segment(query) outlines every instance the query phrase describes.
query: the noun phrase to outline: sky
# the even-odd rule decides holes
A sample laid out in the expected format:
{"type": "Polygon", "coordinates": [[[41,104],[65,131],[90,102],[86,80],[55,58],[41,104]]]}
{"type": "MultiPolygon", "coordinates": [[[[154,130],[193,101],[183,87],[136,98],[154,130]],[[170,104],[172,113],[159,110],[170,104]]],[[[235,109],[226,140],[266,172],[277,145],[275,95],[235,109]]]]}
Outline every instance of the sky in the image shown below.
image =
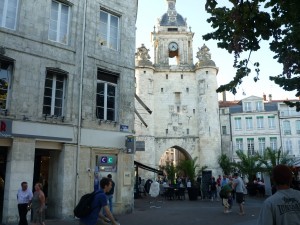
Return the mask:
{"type": "MultiPolygon", "coordinates": [[[[217,47],[217,41],[213,40],[207,41],[202,40],[202,36],[207,33],[213,32],[213,29],[210,24],[206,21],[210,16],[205,10],[205,0],[176,0],[176,11],[185,18],[187,18],[187,24],[195,34],[194,33],[193,45],[194,63],[196,63],[196,54],[199,48],[205,44],[210,50],[212,60],[214,61],[219,69],[217,77],[218,85],[225,84],[232,80],[235,74],[233,63],[234,57],[225,50],[217,47]]],[[[227,100],[239,100],[253,95],[255,96],[262,97],[265,93],[268,99],[269,94],[272,94],[272,98],[275,100],[296,99],[295,94],[297,92],[289,92],[285,91],[273,82],[269,80],[269,76],[278,75],[282,70],[282,65],[278,63],[273,59],[274,53],[269,50],[268,43],[264,41],[261,48],[258,52],[252,53],[250,61],[250,65],[256,62],[260,62],[260,74],[258,82],[254,82],[253,78],[256,74],[253,67],[252,72],[237,89],[237,94],[235,95],[229,92],[226,93],[227,100]]],[[[151,41],[151,34],[154,26],[157,26],[157,19],[167,12],[167,0],[139,0],[137,23],[136,24],[136,48],[140,47],[142,43],[150,50],[151,61],[153,62],[153,47],[151,41]]],[[[223,98],[219,93],[219,101],[223,98]]]]}

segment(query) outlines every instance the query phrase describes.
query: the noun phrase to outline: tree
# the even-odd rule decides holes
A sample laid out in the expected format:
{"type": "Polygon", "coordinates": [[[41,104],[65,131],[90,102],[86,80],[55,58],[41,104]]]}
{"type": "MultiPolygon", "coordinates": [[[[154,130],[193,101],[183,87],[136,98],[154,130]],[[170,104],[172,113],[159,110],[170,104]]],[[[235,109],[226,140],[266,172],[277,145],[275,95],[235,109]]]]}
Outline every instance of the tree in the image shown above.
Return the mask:
{"type": "MultiPolygon", "coordinates": [[[[269,41],[270,50],[274,52],[274,58],[283,65],[283,69],[280,74],[274,74],[269,78],[285,90],[290,91],[296,90],[296,96],[300,97],[300,43],[299,39],[300,35],[300,2],[297,0],[230,0],[226,1],[231,4],[231,8],[223,6],[218,7],[217,0],[206,0],[205,10],[212,16],[207,20],[215,30],[203,36],[204,40],[218,40],[218,47],[222,48],[234,54],[234,60],[233,67],[236,68],[236,74],[233,79],[228,84],[222,85],[217,89],[217,92],[230,91],[235,95],[237,86],[242,83],[242,79],[250,74],[251,70],[248,65],[252,52],[259,50],[262,40],[269,41]],[[247,57],[242,56],[246,53],[247,57]]],[[[256,74],[254,78],[255,83],[259,78],[259,66],[260,62],[255,62],[254,65],[256,74]]],[[[290,107],[296,106],[297,111],[300,111],[300,102],[293,103],[291,102],[286,102],[290,107]]],[[[225,1],[218,1],[223,5],[225,1]]]]}
{"type": "Polygon", "coordinates": [[[270,147],[266,148],[264,154],[260,156],[260,161],[265,167],[264,171],[265,170],[270,176],[272,171],[272,170],[275,166],[279,164],[283,164],[291,166],[294,161],[294,159],[288,156],[290,155],[287,152],[283,153],[281,149],[281,148],[277,150],[272,150],[270,147]]]}
{"type": "Polygon", "coordinates": [[[175,184],[175,177],[177,170],[177,168],[173,165],[175,164],[171,163],[167,162],[165,166],[161,166],[161,169],[165,171],[166,172],[168,181],[172,183],[170,184],[173,185],[175,184]]]}
{"type": "Polygon", "coordinates": [[[224,174],[227,175],[231,174],[234,170],[233,165],[229,157],[225,154],[221,154],[218,159],[218,162],[223,171],[224,174]]]}
{"type": "Polygon", "coordinates": [[[179,162],[179,164],[177,166],[178,171],[179,171],[186,175],[190,180],[192,184],[195,184],[195,180],[198,173],[197,172],[197,168],[200,166],[195,162],[197,161],[197,157],[196,157],[193,159],[183,160],[179,162]]]}
{"type": "Polygon", "coordinates": [[[248,178],[250,184],[251,184],[256,177],[256,175],[258,172],[262,172],[262,164],[259,160],[260,156],[256,154],[254,155],[247,155],[241,150],[236,151],[236,153],[240,161],[232,164],[244,175],[248,178]]]}

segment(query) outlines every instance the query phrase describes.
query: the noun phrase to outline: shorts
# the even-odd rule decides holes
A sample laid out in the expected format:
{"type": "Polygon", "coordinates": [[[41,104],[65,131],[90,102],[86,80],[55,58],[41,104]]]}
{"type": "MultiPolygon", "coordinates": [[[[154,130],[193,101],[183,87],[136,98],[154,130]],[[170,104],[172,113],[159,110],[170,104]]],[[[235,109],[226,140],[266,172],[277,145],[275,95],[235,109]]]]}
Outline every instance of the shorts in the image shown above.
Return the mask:
{"type": "Polygon", "coordinates": [[[242,204],[244,201],[244,193],[242,193],[236,192],[236,201],[238,204],[242,204]]]}

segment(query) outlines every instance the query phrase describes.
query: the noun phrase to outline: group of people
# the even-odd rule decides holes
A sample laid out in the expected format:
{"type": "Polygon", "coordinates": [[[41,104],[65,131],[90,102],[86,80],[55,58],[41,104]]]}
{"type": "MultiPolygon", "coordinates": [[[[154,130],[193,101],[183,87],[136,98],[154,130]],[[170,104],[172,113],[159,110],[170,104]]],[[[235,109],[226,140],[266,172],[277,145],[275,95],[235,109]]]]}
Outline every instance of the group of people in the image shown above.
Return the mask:
{"type": "MultiPolygon", "coordinates": [[[[293,174],[291,170],[288,166],[284,165],[278,165],[273,168],[272,173],[272,179],[275,184],[276,188],[276,192],[271,196],[266,199],[263,204],[257,221],[257,225],[285,225],[300,224],[300,191],[291,188],[293,174]]],[[[240,215],[245,215],[244,206],[244,196],[245,186],[243,181],[238,174],[234,174],[234,179],[228,179],[226,183],[225,178],[220,179],[221,183],[219,181],[220,187],[221,185],[220,194],[224,207],[224,213],[230,212],[231,204],[234,192],[236,200],[239,205],[240,215]]]]}
{"type": "Polygon", "coordinates": [[[209,185],[209,191],[211,196],[211,200],[217,199],[217,201],[219,196],[222,200],[222,203],[224,207],[224,213],[230,213],[233,202],[234,197],[239,206],[239,212],[240,216],[245,214],[244,207],[244,195],[246,191],[246,188],[244,183],[242,179],[239,175],[238,173],[234,173],[234,176],[228,178],[225,174],[222,179],[221,174],[216,181],[213,176],[209,185]]]}
{"type": "Polygon", "coordinates": [[[18,206],[19,218],[19,225],[28,225],[27,218],[27,211],[32,210],[33,215],[32,220],[33,224],[36,225],[38,224],[45,225],[45,215],[46,201],[44,192],[42,191],[43,187],[44,186],[40,183],[36,183],[34,187],[35,190],[33,194],[29,188],[28,190],[28,183],[26,182],[22,182],[21,184],[21,188],[18,190],[17,195],[18,206]]]}
{"type": "MultiPolygon", "coordinates": [[[[33,215],[32,220],[33,225],[45,225],[45,218],[46,200],[45,195],[43,191],[43,185],[40,183],[36,183],[34,187],[35,190],[34,193],[28,188],[28,183],[24,181],[21,183],[21,187],[17,193],[18,208],[19,218],[19,225],[28,225],[27,216],[28,211],[32,210],[31,211],[33,215]]],[[[115,184],[112,179],[112,175],[108,173],[108,176],[101,179],[100,186],[99,190],[95,190],[94,198],[92,204],[92,209],[93,209],[89,215],[80,219],[79,222],[80,225],[96,225],[99,218],[100,219],[113,225],[118,225],[113,215],[113,206],[112,201],[114,192],[115,184]]]]}

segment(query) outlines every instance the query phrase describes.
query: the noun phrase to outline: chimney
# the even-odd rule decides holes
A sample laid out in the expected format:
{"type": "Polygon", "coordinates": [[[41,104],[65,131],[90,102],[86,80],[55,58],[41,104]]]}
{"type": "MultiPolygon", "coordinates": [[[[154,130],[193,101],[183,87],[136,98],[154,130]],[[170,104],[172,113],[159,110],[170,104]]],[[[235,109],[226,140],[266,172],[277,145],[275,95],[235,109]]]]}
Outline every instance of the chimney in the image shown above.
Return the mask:
{"type": "Polygon", "coordinates": [[[272,100],[272,94],[269,94],[269,102],[273,101],[272,100]]]}
{"type": "Polygon", "coordinates": [[[263,94],[263,101],[267,101],[266,98],[266,94],[264,92],[263,94]]]}
{"type": "Polygon", "coordinates": [[[223,102],[226,102],[226,91],[223,91],[222,94],[223,98],[223,102]]]}

